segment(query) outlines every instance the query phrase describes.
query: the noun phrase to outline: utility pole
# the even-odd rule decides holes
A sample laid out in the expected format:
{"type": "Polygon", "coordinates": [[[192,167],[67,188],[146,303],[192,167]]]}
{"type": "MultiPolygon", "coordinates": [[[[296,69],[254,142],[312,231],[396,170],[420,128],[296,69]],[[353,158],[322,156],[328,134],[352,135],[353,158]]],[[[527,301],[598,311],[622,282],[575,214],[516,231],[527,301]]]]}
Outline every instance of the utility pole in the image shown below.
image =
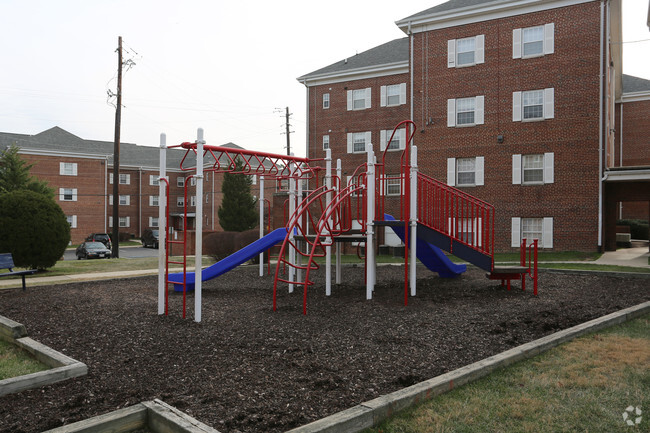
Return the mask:
{"type": "Polygon", "coordinates": [[[114,154],[113,161],[113,216],[112,239],[112,258],[119,258],[119,183],[120,161],[120,137],[121,115],[122,77],[122,68],[123,64],[122,55],[122,36],[118,37],[118,68],[117,97],[115,123],[114,154]]]}
{"type": "Polygon", "coordinates": [[[289,117],[290,119],[289,107],[286,107],[286,130],[287,150],[287,155],[291,155],[290,140],[290,128],[289,117]]]}

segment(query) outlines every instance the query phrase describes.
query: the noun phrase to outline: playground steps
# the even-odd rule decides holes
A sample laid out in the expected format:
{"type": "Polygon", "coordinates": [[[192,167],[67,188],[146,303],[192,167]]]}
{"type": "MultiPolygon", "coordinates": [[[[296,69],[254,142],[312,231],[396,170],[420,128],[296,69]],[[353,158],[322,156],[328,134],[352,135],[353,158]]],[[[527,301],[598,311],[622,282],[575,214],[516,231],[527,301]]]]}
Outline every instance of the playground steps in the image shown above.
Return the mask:
{"type": "MultiPolygon", "coordinates": [[[[418,237],[435,246],[473,264],[478,267],[492,273],[493,264],[492,257],[488,254],[483,253],[445,234],[430,228],[422,224],[418,223],[418,237]]],[[[375,226],[382,226],[403,227],[406,223],[402,220],[378,220],[374,222],[375,226]]]]}
{"type": "Polygon", "coordinates": [[[493,280],[501,280],[501,285],[504,286],[506,281],[508,290],[510,290],[511,286],[511,280],[521,280],[524,289],[525,279],[526,274],[530,271],[529,267],[525,266],[495,266],[492,272],[485,273],[487,278],[493,280]]]}

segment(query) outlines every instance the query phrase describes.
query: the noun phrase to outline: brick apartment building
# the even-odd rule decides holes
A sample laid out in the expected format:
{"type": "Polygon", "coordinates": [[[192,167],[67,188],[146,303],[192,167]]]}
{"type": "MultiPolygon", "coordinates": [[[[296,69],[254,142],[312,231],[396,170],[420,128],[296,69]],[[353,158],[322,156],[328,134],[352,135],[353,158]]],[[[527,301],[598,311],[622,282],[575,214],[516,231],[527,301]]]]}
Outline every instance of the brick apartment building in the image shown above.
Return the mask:
{"type": "MultiPolygon", "coordinates": [[[[412,119],[418,126],[413,142],[418,148],[418,166],[422,172],[495,205],[496,250],[506,251],[519,247],[521,238],[538,238],[543,249],[593,251],[615,244],[615,220],[625,212],[648,220],[650,206],[650,81],[622,75],[621,30],[621,0],[453,0],[395,22],[408,35],[297,78],[306,86],[308,119],[307,156],[321,158],[328,147],[349,173],[365,160],[364,145],[372,142],[376,153],[384,149],[392,128],[401,120],[412,119]]],[[[387,164],[397,170],[397,159],[405,141],[402,133],[387,164]]]]}
{"type": "MultiPolygon", "coordinates": [[[[27,163],[32,164],[31,174],[48,183],[55,191],[55,198],[65,213],[71,226],[71,243],[82,242],[88,234],[95,232],[111,232],[113,225],[113,149],[113,142],[85,140],[57,127],[55,127],[35,135],[0,133],[0,152],[12,145],[18,146],[20,155],[27,163]]],[[[121,142],[120,153],[119,198],[119,231],[138,239],[146,228],[158,228],[159,170],[159,148],[142,146],[121,142]]],[[[167,173],[170,184],[170,226],[176,232],[184,230],[184,191],[185,179],[192,173],[180,170],[180,163],[186,151],[177,149],[167,149],[167,173]]],[[[217,213],[221,203],[223,174],[206,172],[204,179],[204,189],[203,224],[206,231],[221,231],[217,213]]],[[[187,230],[194,229],[196,203],[194,178],[189,181],[187,230]]],[[[276,183],[265,182],[265,197],[271,199],[276,189],[276,183]]],[[[253,176],[252,194],[257,196],[257,177],[253,176]]],[[[240,147],[228,142],[225,147],[240,147]]],[[[280,199],[285,194],[278,194],[280,199]]]]}

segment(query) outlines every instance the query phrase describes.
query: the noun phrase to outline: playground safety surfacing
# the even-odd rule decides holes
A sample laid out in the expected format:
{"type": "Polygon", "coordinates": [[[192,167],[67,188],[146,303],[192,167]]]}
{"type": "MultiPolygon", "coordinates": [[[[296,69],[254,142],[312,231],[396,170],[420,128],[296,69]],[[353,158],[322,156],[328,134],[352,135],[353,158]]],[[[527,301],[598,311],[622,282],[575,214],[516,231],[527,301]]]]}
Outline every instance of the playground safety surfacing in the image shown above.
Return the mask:
{"type": "Polygon", "coordinates": [[[403,306],[403,267],[380,267],[374,300],[366,301],[362,267],[345,267],[345,284],[334,289],[332,297],[326,298],[319,274],[316,287],[309,292],[309,315],[302,316],[302,290],[289,295],[285,289],[278,294],[278,312],[271,309],[272,277],[257,277],[257,267],[245,267],[205,284],[202,323],[180,319],[180,297],[172,294],[169,317],[156,315],[156,277],[31,288],[25,292],[7,289],[0,298],[0,312],[27,326],[32,337],[89,366],[86,376],[0,398],[0,432],[39,432],[158,399],[221,432],[284,432],[452,371],[561,330],[650,300],[648,279],[629,276],[580,275],[541,273],[538,297],[514,284],[510,292],[485,278],[485,272],[472,268],[458,279],[440,279],[424,269],[418,271],[418,295],[403,306]]]}

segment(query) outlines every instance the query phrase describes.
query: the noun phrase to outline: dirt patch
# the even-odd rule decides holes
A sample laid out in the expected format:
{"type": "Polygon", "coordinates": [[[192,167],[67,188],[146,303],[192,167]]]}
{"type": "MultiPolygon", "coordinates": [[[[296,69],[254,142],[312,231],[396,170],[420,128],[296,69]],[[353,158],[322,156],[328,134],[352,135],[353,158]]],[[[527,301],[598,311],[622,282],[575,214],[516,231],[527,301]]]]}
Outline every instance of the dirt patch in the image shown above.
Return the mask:
{"type": "Polygon", "coordinates": [[[375,298],[366,302],[363,267],[345,267],[345,284],[333,290],[332,297],[324,297],[323,275],[308,295],[308,316],[302,316],[302,289],[290,295],[284,286],[278,296],[278,311],[272,312],[273,277],[257,277],[257,267],[240,268],[204,284],[202,323],[193,323],[193,296],[188,296],[188,319],[180,318],[182,295],[171,292],[169,316],[157,316],[157,283],[154,277],[29,288],[0,291],[0,314],[25,324],[31,337],[89,365],[86,377],[0,398],[0,432],[38,432],[149,400],[158,398],[222,432],[281,432],[446,372],[548,334],[645,301],[650,299],[648,278],[541,273],[539,297],[514,287],[510,292],[485,278],[484,272],[472,267],[458,279],[442,279],[423,268],[418,270],[418,297],[409,298],[409,307],[403,307],[403,267],[385,266],[379,268],[375,298]]]}

